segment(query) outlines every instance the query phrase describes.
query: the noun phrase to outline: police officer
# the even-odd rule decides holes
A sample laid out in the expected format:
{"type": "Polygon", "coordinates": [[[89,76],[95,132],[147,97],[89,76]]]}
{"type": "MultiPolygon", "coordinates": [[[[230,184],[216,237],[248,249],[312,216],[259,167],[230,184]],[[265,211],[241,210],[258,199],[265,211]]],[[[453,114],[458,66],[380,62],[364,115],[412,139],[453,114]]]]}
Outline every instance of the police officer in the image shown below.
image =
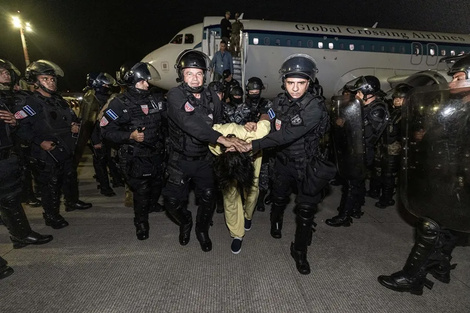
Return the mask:
{"type": "Polygon", "coordinates": [[[180,85],[172,89],[168,93],[169,141],[169,159],[167,169],[167,181],[163,192],[165,208],[175,219],[180,225],[179,241],[182,246],[188,244],[193,223],[191,213],[187,207],[190,180],[195,184],[195,193],[198,200],[198,207],[196,219],[196,236],[204,252],[212,250],[212,243],[208,233],[215,206],[214,182],[211,158],[208,146],[209,143],[219,143],[227,147],[236,146],[241,149],[240,139],[232,138],[227,138],[212,129],[212,125],[221,121],[222,115],[222,109],[217,94],[211,90],[204,88],[205,75],[207,70],[208,58],[204,53],[193,50],[186,50],[181,53],[175,65],[180,85]]]}
{"type": "MultiPolygon", "coordinates": [[[[101,130],[98,122],[96,122],[91,135],[90,142],[93,154],[93,164],[95,171],[97,180],[99,184],[100,193],[106,196],[114,196],[115,193],[111,187],[108,175],[108,166],[110,174],[113,178],[113,185],[122,186],[122,178],[116,164],[112,158],[112,143],[104,141],[101,137],[101,130]]],[[[100,111],[107,102],[111,94],[111,87],[116,84],[116,83],[113,77],[107,73],[102,72],[97,74],[91,73],[87,75],[90,90],[85,94],[84,99],[90,99],[86,102],[90,103],[97,102],[100,111]]]]}
{"type": "Polygon", "coordinates": [[[34,93],[26,97],[19,102],[15,114],[20,121],[20,128],[17,134],[23,139],[31,142],[31,156],[35,161],[39,172],[37,180],[40,182],[45,223],[55,229],[59,229],[68,226],[68,222],[60,215],[60,203],[61,189],[64,194],[66,211],[78,210],[89,209],[93,205],[79,200],[79,194],[76,168],[73,164],[73,154],[75,149],[76,137],[79,131],[79,124],[76,116],[67,103],[57,92],[57,78],[64,75],[62,69],[52,62],[45,60],[39,60],[31,63],[27,68],[25,78],[35,89],[34,93]]]}
{"type": "Polygon", "coordinates": [[[400,157],[402,148],[401,143],[401,115],[402,105],[407,94],[411,91],[412,87],[403,83],[397,85],[394,89],[392,96],[393,102],[389,111],[390,115],[387,125],[380,142],[382,152],[381,155],[381,193],[379,201],[374,205],[379,208],[385,208],[389,206],[393,206],[395,203],[393,196],[395,192],[395,186],[397,175],[400,165],[400,157]]]}
{"type": "Polygon", "coordinates": [[[224,97],[224,86],[222,82],[218,81],[212,81],[208,86],[208,88],[214,91],[222,102],[223,99],[224,97]]]}
{"type": "MultiPolygon", "coordinates": [[[[10,238],[15,248],[21,248],[29,244],[45,244],[54,238],[50,235],[42,235],[33,231],[20,202],[20,198],[22,190],[22,175],[17,156],[12,153],[14,142],[13,133],[18,127],[16,118],[12,113],[15,101],[15,94],[13,91],[13,83],[11,80],[11,72],[18,71],[9,61],[0,59],[0,175],[2,179],[0,186],[0,213],[2,221],[8,229],[10,234],[10,238]]],[[[10,271],[4,268],[7,262],[0,258],[0,278],[5,277],[10,271]]]]}
{"type": "Polygon", "coordinates": [[[444,283],[450,283],[450,272],[456,265],[450,263],[452,256],[460,232],[470,233],[470,210],[467,167],[468,169],[470,147],[468,143],[468,137],[470,133],[470,55],[466,54],[453,64],[447,74],[453,78],[448,89],[425,90],[415,95],[407,104],[407,110],[403,112],[403,118],[409,132],[406,132],[404,144],[407,148],[406,163],[403,163],[404,179],[401,183],[401,194],[403,202],[408,210],[417,217],[415,243],[402,270],[389,275],[378,276],[379,283],[389,289],[400,292],[408,292],[418,295],[423,294],[423,287],[432,288],[434,283],[427,278],[427,274],[431,274],[435,279],[444,283]],[[424,126],[423,132],[412,134],[416,126],[424,126]],[[419,145],[419,149],[408,149],[413,145],[419,145]]]}
{"type": "MultiPolygon", "coordinates": [[[[282,223],[284,211],[288,203],[292,188],[296,188],[298,193],[295,200],[296,225],[295,239],[290,248],[291,254],[296,263],[297,270],[302,274],[310,274],[310,268],[307,258],[307,247],[311,242],[314,215],[317,209],[317,205],[321,200],[321,192],[311,184],[317,179],[306,174],[310,162],[319,156],[319,142],[329,127],[328,115],[323,100],[308,92],[309,85],[315,80],[315,76],[318,71],[314,60],[310,56],[303,54],[295,54],[288,57],[282,65],[280,71],[285,92],[281,94],[273,100],[273,106],[268,112],[271,119],[271,133],[262,139],[256,140],[244,146],[249,150],[256,151],[271,147],[276,147],[276,159],[274,169],[274,178],[272,194],[271,221],[271,236],[275,238],[281,238],[282,223]]],[[[327,184],[326,180],[323,185],[327,184]]]]}
{"type": "Polygon", "coordinates": [[[230,93],[231,89],[235,87],[240,86],[240,83],[235,79],[234,79],[232,74],[230,70],[228,69],[227,69],[223,71],[223,82],[222,80],[224,87],[224,101],[226,102],[230,102],[230,93]]]}
{"type": "MultiPolygon", "coordinates": [[[[272,106],[272,102],[269,100],[262,97],[262,91],[265,87],[261,79],[257,77],[250,77],[245,86],[246,94],[245,103],[250,110],[250,116],[248,117],[248,121],[253,122],[258,122],[261,115],[266,113],[272,106]]],[[[267,149],[263,151],[263,156],[261,168],[259,176],[259,193],[256,207],[257,211],[265,212],[265,198],[269,189],[270,181],[270,172],[272,172],[272,164],[273,159],[271,151],[267,149]]]]}
{"type": "MultiPolygon", "coordinates": [[[[364,140],[365,142],[365,167],[371,170],[374,162],[374,149],[382,134],[387,124],[388,118],[388,112],[386,104],[380,98],[385,94],[381,91],[379,78],[372,76],[361,76],[354,82],[352,86],[347,88],[354,93],[356,98],[362,101],[363,109],[364,140]]],[[[363,174],[359,176],[348,179],[343,186],[340,205],[338,208],[339,214],[325,221],[327,225],[335,227],[344,226],[349,226],[352,221],[351,217],[360,218],[363,214],[361,208],[365,201],[365,178],[363,174]]],[[[377,177],[371,177],[371,189],[375,188],[374,180],[377,177]]]]}
{"type": "Polygon", "coordinates": [[[159,75],[152,65],[142,62],[137,62],[122,78],[127,86],[127,91],[117,96],[111,101],[100,122],[103,138],[121,146],[120,156],[125,156],[125,171],[126,181],[133,193],[134,209],[134,221],[137,239],[142,240],[149,239],[149,229],[148,216],[153,206],[156,206],[162,187],[164,142],[163,131],[163,122],[166,106],[163,96],[149,91],[149,84],[159,79],[159,75]]]}

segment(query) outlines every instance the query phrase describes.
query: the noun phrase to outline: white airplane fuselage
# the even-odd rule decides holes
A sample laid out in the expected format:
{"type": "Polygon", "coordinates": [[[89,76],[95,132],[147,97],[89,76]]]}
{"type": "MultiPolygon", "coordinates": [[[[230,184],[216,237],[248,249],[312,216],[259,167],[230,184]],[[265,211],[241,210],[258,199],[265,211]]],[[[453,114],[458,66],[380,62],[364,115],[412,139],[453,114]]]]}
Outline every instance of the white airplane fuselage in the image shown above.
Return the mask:
{"type": "MultiPolygon", "coordinates": [[[[319,71],[317,76],[327,99],[339,92],[345,83],[363,75],[374,75],[379,78],[385,91],[421,71],[433,71],[433,75],[426,74],[426,76],[440,75],[442,79],[449,80],[446,74],[447,66],[439,62],[440,58],[470,52],[470,35],[373,28],[369,29],[347,26],[256,20],[243,20],[244,30],[240,32],[241,56],[238,75],[243,86],[249,77],[257,76],[262,79],[266,87],[263,91],[263,97],[272,98],[282,91],[279,70],[280,66],[289,55],[297,53],[308,54],[315,59],[319,71]]],[[[151,63],[158,71],[161,77],[158,86],[165,89],[169,89],[177,85],[177,76],[174,66],[178,56],[184,49],[196,49],[202,51],[212,58],[217,51],[220,40],[220,17],[205,17],[204,22],[185,28],[176,35],[170,43],[149,53],[142,61],[151,63]]]]}

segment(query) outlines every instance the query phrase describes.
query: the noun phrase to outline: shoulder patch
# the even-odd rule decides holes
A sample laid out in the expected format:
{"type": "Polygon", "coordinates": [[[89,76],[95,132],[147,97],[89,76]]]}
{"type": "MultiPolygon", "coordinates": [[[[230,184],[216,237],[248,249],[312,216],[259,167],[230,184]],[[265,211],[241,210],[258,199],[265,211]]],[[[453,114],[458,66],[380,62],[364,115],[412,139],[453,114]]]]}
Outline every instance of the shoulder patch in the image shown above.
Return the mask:
{"type": "Polygon", "coordinates": [[[272,120],[276,115],[273,109],[271,108],[270,108],[267,113],[268,113],[270,119],[272,120]]]}
{"type": "Polygon", "coordinates": [[[106,109],[106,113],[112,120],[116,120],[119,116],[111,109],[108,109],[107,111],[106,109]]]}
{"type": "Polygon", "coordinates": [[[28,115],[28,114],[22,110],[18,111],[17,111],[14,115],[17,120],[23,119],[29,116],[28,115]]]}
{"type": "Polygon", "coordinates": [[[195,108],[188,102],[186,102],[184,106],[184,108],[186,112],[190,112],[194,111],[195,108]]]}
{"type": "Polygon", "coordinates": [[[100,121],[100,127],[103,127],[109,124],[109,122],[105,116],[103,116],[100,121]]]}
{"type": "Polygon", "coordinates": [[[33,116],[37,114],[36,113],[29,105],[25,105],[23,108],[23,109],[29,116],[33,116]]]}

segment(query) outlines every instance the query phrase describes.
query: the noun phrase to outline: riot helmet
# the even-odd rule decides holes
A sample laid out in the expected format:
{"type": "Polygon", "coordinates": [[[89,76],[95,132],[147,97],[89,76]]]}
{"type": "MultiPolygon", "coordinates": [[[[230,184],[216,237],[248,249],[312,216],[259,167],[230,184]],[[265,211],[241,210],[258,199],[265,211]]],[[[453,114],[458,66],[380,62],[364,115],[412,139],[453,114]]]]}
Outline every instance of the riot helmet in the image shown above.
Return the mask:
{"type": "Polygon", "coordinates": [[[284,83],[285,78],[291,77],[308,79],[314,83],[316,74],[318,71],[315,60],[310,56],[306,54],[293,54],[286,59],[282,65],[279,72],[284,83]]]}
{"type": "Polygon", "coordinates": [[[450,76],[452,76],[459,72],[464,72],[466,77],[466,79],[470,79],[470,54],[467,54],[455,62],[449,70],[447,74],[450,76]]]}
{"type": "Polygon", "coordinates": [[[116,70],[116,80],[118,84],[122,86],[126,86],[126,82],[123,80],[124,76],[136,63],[137,62],[133,62],[129,61],[121,65],[121,66],[117,72],[116,70]]]}
{"type": "Polygon", "coordinates": [[[9,61],[4,59],[0,59],[0,75],[5,75],[5,77],[2,76],[2,81],[0,81],[0,85],[3,85],[9,88],[12,88],[16,83],[19,79],[21,72],[9,61]],[[8,79],[8,75],[10,76],[8,79]]]}
{"type": "Polygon", "coordinates": [[[247,82],[245,87],[247,95],[248,98],[254,101],[258,101],[260,99],[261,95],[261,91],[265,88],[263,83],[261,79],[257,77],[251,77],[247,82]],[[251,92],[250,94],[250,91],[258,91],[256,92],[251,92]]]}
{"type": "Polygon", "coordinates": [[[156,81],[160,80],[160,76],[155,68],[150,64],[146,62],[138,62],[125,72],[123,76],[119,76],[125,84],[129,87],[134,87],[139,82],[143,80],[147,81],[150,84],[155,85],[156,81]]]}
{"type": "Polygon", "coordinates": [[[413,87],[405,83],[401,83],[396,86],[395,87],[393,91],[392,98],[405,98],[407,94],[413,87]]]}
{"type": "Polygon", "coordinates": [[[95,80],[98,76],[101,73],[97,72],[91,72],[87,74],[86,79],[86,87],[82,90],[85,91],[89,90],[93,88],[93,85],[95,80]]]}
{"type": "Polygon", "coordinates": [[[243,90],[240,86],[236,86],[230,89],[230,102],[233,104],[241,104],[243,101],[243,90]]]}
{"type": "Polygon", "coordinates": [[[33,62],[26,68],[25,77],[27,83],[34,85],[36,89],[40,88],[44,91],[50,94],[56,93],[56,90],[52,90],[46,87],[40,82],[38,80],[38,76],[43,75],[48,75],[52,76],[56,78],[65,76],[63,70],[56,64],[50,61],[44,60],[39,60],[33,62]]]}
{"type": "Polygon", "coordinates": [[[176,61],[175,68],[178,75],[177,82],[182,82],[184,87],[189,91],[194,93],[198,93],[202,91],[204,87],[202,85],[196,88],[191,87],[186,83],[184,81],[184,77],[183,73],[184,69],[189,68],[202,69],[204,76],[204,82],[208,66],[209,58],[206,54],[200,51],[195,50],[191,49],[187,49],[182,52],[179,56],[176,61]]]}
{"type": "Polygon", "coordinates": [[[212,81],[208,86],[209,89],[212,90],[217,93],[222,93],[224,92],[224,88],[223,83],[222,83],[218,81],[212,81]]]}
{"type": "Polygon", "coordinates": [[[361,91],[364,97],[362,100],[366,101],[375,96],[381,97],[386,94],[381,90],[380,82],[377,77],[370,75],[362,76],[357,79],[352,86],[348,87],[350,90],[356,93],[359,91],[361,91]]]}
{"type": "Polygon", "coordinates": [[[116,86],[116,81],[111,75],[107,73],[102,72],[100,73],[89,73],[87,76],[87,81],[88,87],[93,89],[98,93],[104,94],[108,94],[110,91],[112,86],[116,86]]]}

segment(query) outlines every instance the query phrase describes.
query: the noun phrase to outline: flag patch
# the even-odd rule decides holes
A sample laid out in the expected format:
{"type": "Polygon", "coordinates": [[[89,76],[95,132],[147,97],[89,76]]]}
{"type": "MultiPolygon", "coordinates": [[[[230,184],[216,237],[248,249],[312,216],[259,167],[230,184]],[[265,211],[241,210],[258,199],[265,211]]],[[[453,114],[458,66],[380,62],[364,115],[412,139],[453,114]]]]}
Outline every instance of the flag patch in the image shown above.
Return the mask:
{"type": "Polygon", "coordinates": [[[29,105],[25,105],[23,108],[23,109],[29,116],[33,116],[37,114],[36,113],[29,105]]]}
{"type": "Polygon", "coordinates": [[[194,111],[195,108],[188,102],[186,102],[184,106],[184,108],[186,112],[190,112],[194,111]]]}
{"type": "Polygon", "coordinates": [[[275,127],[277,131],[279,131],[281,127],[282,123],[282,121],[277,119],[276,119],[275,123],[275,127]]]}
{"type": "Polygon", "coordinates": [[[276,115],[273,109],[271,108],[270,108],[267,113],[268,113],[270,119],[272,120],[276,115]]]}
{"type": "Polygon", "coordinates": [[[18,111],[14,114],[14,115],[17,120],[20,119],[22,119],[28,117],[28,114],[22,110],[18,111]]]}
{"type": "Polygon", "coordinates": [[[111,109],[108,109],[106,112],[106,113],[112,120],[116,120],[119,116],[111,109]]]}
{"type": "Polygon", "coordinates": [[[141,105],[141,108],[144,114],[147,115],[148,115],[149,111],[148,105],[141,105]]]}

